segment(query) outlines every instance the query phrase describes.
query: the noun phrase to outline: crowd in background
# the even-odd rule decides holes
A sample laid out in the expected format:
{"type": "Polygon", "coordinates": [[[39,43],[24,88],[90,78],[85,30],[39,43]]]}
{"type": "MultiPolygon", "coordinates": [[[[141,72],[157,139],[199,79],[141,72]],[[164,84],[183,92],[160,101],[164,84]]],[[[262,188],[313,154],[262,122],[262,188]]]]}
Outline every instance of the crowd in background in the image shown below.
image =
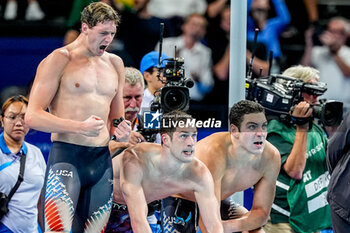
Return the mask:
{"type": "MultiPolygon", "coordinates": [[[[185,58],[185,76],[194,79],[195,84],[191,91],[191,106],[193,114],[197,117],[207,117],[208,113],[202,110],[204,105],[217,119],[224,119],[227,114],[228,94],[230,18],[230,1],[226,0],[161,1],[153,0],[100,0],[113,6],[121,16],[121,21],[114,41],[109,50],[122,58],[125,65],[139,68],[141,59],[148,52],[159,49],[160,23],[164,23],[164,52],[170,57],[180,56],[185,58]]],[[[336,34],[342,36],[343,47],[338,55],[344,62],[337,59],[326,67],[309,59],[311,48],[326,44],[319,39],[327,28],[327,24],[331,17],[339,16],[336,11],[320,17],[318,0],[301,0],[297,1],[283,0],[249,0],[247,7],[247,52],[246,59],[248,64],[253,51],[255,55],[253,66],[253,77],[265,76],[269,73],[280,73],[291,66],[298,64],[311,65],[317,68],[323,67],[320,82],[328,82],[329,88],[325,96],[326,98],[337,99],[333,93],[339,93],[342,84],[347,85],[349,73],[347,47],[347,39],[349,35],[348,22],[344,21],[344,28],[333,30],[329,35],[336,34]],[[328,73],[334,74],[338,77],[336,85],[329,82],[328,73]],[[258,43],[253,44],[255,28],[259,28],[258,43]],[[269,56],[273,56],[271,66],[269,62],[269,56]]],[[[1,3],[1,10],[2,20],[9,22],[18,19],[32,20],[33,23],[50,19],[49,3],[42,1],[30,1],[26,4],[20,1],[8,0],[1,3]],[[34,16],[27,18],[22,11],[29,11],[35,4],[34,16]]],[[[80,11],[91,1],[83,0],[76,0],[71,3],[68,14],[63,12],[67,29],[64,38],[64,44],[68,44],[78,36],[80,28],[80,11]]],[[[337,97],[341,101],[349,105],[350,100],[346,97],[337,97]]]]}
{"type": "MultiPolygon", "coordinates": [[[[140,64],[144,55],[152,51],[159,51],[160,23],[164,23],[164,32],[163,51],[166,57],[184,57],[185,75],[194,81],[194,86],[190,91],[191,102],[190,107],[191,114],[198,118],[207,119],[208,116],[227,121],[228,89],[229,73],[235,71],[229,70],[230,46],[230,0],[225,0],[100,0],[111,5],[119,12],[121,19],[116,36],[108,51],[122,57],[125,66],[141,69],[140,64]]],[[[253,53],[256,56],[252,67],[253,77],[259,78],[267,75],[269,70],[273,73],[281,73],[291,66],[301,64],[317,68],[320,72],[318,81],[327,83],[328,89],[325,95],[319,98],[326,98],[343,102],[345,111],[349,110],[350,102],[349,91],[342,91],[350,88],[350,49],[348,39],[350,35],[350,22],[341,15],[333,14],[326,18],[321,18],[318,9],[318,0],[247,0],[247,49],[246,60],[248,64],[253,53]],[[253,43],[256,29],[259,29],[257,43],[253,43]]],[[[67,30],[64,36],[63,44],[70,44],[80,33],[80,11],[92,1],[84,0],[75,0],[72,4],[69,15],[66,19],[67,30]]],[[[31,0],[26,4],[24,20],[40,21],[50,17],[40,5],[40,1],[31,0]]],[[[2,1],[1,10],[2,20],[9,21],[16,20],[20,5],[15,0],[2,1]]],[[[14,94],[21,94],[25,95],[29,92],[20,87],[2,88],[0,103],[14,94]]],[[[321,158],[325,166],[325,150],[321,158]]],[[[288,155],[294,142],[293,138],[289,151],[284,154],[288,155]]]]}

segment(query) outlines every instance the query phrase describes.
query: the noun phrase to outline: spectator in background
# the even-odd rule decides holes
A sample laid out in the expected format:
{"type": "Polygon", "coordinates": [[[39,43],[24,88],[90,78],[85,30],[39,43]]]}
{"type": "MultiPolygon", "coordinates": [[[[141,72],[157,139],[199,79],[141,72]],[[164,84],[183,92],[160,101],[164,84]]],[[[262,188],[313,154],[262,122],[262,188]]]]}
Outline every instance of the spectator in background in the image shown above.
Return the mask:
{"type": "MultiPolygon", "coordinates": [[[[214,17],[209,17],[209,11],[207,12],[207,16],[210,23],[209,24],[208,31],[205,37],[212,52],[213,70],[215,84],[213,90],[206,99],[204,102],[217,105],[218,103],[226,106],[228,103],[228,88],[230,53],[230,48],[229,44],[230,40],[230,17],[231,11],[230,4],[226,3],[215,18],[215,14],[211,13],[214,17]]],[[[255,78],[259,75],[261,67],[263,76],[268,73],[267,50],[265,45],[261,42],[256,45],[256,52],[253,67],[253,71],[255,78]]],[[[249,64],[252,53],[254,47],[253,43],[248,41],[247,44],[246,63],[249,64]]],[[[210,6],[215,3],[210,3],[209,6],[210,6]]]]}
{"type": "Polygon", "coordinates": [[[204,14],[206,10],[207,6],[207,5],[205,0],[150,0],[148,7],[150,14],[156,16],[160,18],[169,18],[178,16],[184,19],[188,17],[190,15],[194,13],[204,14]]]}
{"type": "Polygon", "coordinates": [[[14,187],[17,180],[20,168],[20,158],[25,155],[26,156],[23,180],[11,199],[8,206],[9,211],[0,221],[0,232],[38,232],[38,201],[44,181],[46,165],[42,154],[39,148],[24,141],[25,136],[30,129],[24,124],[24,116],[26,112],[28,103],[28,99],[20,94],[9,98],[3,103],[0,121],[4,131],[0,135],[0,192],[9,195],[10,190],[14,187]]]}
{"type": "Polygon", "coordinates": [[[259,30],[258,41],[264,43],[267,48],[268,52],[272,50],[274,59],[278,59],[282,56],[282,52],[280,46],[279,37],[283,31],[290,22],[290,15],[288,10],[283,0],[272,0],[273,6],[270,6],[270,0],[248,0],[248,4],[247,35],[247,40],[252,41],[254,40],[255,30],[257,27],[259,30]],[[270,16],[271,11],[275,11],[275,16],[270,16]]]}
{"type": "MultiPolygon", "coordinates": [[[[267,140],[275,146],[280,151],[281,157],[281,169],[276,184],[276,193],[270,216],[270,221],[265,225],[264,230],[268,233],[273,233],[316,232],[327,228],[331,226],[330,208],[326,200],[326,196],[329,179],[329,173],[327,169],[326,158],[327,137],[322,128],[312,122],[311,114],[313,110],[309,106],[316,103],[318,96],[302,93],[303,101],[299,103],[291,113],[291,116],[299,120],[292,123],[288,120],[272,119],[269,123],[267,129],[268,131],[267,140]]],[[[318,81],[319,77],[319,72],[312,67],[296,66],[287,69],[282,75],[293,77],[301,80],[306,83],[314,83],[318,81]]]]}
{"type": "Polygon", "coordinates": [[[151,14],[148,10],[148,5],[151,0],[134,0],[134,6],[130,9],[126,8],[120,9],[121,15],[122,20],[119,28],[117,32],[117,38],[123,47],[124,47],[125,51],[132,60],[131,66],[136,67],[139,65],[142,58],[148,52],[153,50],[159,40],[160,36],[160,24],[164,22],[164,28],[163,37],[169,37],[176,36],[175,31],[175,26],[171,20],[167,19],[162,19],[151,14]]]}
{"type": "MultiPolygon", "coordinates": [[[[207,22],[204,16],[194,13],[188,17],[182,27],[183,32],[179,37],[165,38],[163,41],[163,50],[165,54],[172,55],[175,57],[183,57],[184,59],[185,77],[194,80],[194,85],[190,90],[190,99],[199,102],[212,90],[214,83],[212,71],[211,49],[200,42],[202,40],[206,32],[207,22]]],[[[155,50],[159,50],[159,42],[155,49],[155,50]]]]}
{"type": "Polygon", "coordinates": [[[328,23],[328,27],[326,31],[322,33],[319,39],[322,44],[321,46],[314,46],[312,38],[313,31],[311,30],[307,31],[306,36],[306,46],[304,55],[301,62],[304,65],[310,65],[320,70],[320,81],[327,83],[328,89],[323,98],[334,100],[338,100],[343,102],[346,109],[348,110],[350,105],[350,92],[345,90],[350,90],[350,47],[346,46],[347,39],[350,33],[350,26],[347,19],[340,17],[333,17],[328,23]]]}
{"type": "MultiPolygon", "coordinates": [[[[160,89],[164,86],[163,77],[163,72],[158,69],[159,61],[159,52],[153,51],[146,54],[142,59],[140,65],[140,72],[142,73],[145,80],[147,84],[147,87],[144,92],[143,99],[141,105],[141,112],[148,111],[150,110],[150,106],[155,97],[160,94],[160,89]]],[[[161,68],[165,66],[166,63],[165,59],[170,58],[166,54],[162,54],[161,59],[161,68]]]]}
{"type": "MultiPolygon", "coordinates": [[[[41,20],[45,17],[45,13],[41,10],[40,6],[37,0],[28,0],[28,5],[26,9],[25,16],[25,20],[41,20]]],[[[17,15],[18,5],[17,0],[7,0],[7,2],[4,14],[4,19],[7,20],[12,20],[16,19],[17,15]]]]}
{"type": "Polygon", "coordinates": [[[209,26],[205,38],[212,53],[213,70],[214,82],[215,82],[214,87],[212,91],[207,97],[205,101],[206,103],[213,104],[228,105],[228,88],[229,66],[229,61],[230,55],[229,51],[230,27],[230,5],[226,4],[224,8],[218,16],[218,21],[209,18],[209,26]]]}

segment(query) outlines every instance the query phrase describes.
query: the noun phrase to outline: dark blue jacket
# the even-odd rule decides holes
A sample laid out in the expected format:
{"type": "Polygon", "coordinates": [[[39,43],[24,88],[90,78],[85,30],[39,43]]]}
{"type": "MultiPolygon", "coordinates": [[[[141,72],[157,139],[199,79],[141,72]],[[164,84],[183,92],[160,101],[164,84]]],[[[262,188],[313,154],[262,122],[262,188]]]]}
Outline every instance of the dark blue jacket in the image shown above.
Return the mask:
{"type": "Polygon", "coordinates": [[[350,223],[350,149],[350,114],[347,114],[342,123],[335,134],[331,139],[328,146],[327,157],[328,168],[331,175],[331,177],[328,189],[327,199],[331,207],[331,209],[341,217],[350,223]]]}

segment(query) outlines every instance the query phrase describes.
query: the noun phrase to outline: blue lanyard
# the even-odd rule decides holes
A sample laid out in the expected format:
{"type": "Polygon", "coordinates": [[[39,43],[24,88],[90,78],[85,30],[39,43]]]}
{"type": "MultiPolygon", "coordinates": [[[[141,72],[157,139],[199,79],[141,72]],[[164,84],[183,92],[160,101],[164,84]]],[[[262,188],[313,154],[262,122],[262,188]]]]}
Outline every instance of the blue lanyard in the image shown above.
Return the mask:
{"type": "Polygon", "coordinates": [[[0,171],[1,171],[12,164],[14,161],[15,163],[16,157],[15,159],[9,162],[5,163],[0,166],[0,171]]]}

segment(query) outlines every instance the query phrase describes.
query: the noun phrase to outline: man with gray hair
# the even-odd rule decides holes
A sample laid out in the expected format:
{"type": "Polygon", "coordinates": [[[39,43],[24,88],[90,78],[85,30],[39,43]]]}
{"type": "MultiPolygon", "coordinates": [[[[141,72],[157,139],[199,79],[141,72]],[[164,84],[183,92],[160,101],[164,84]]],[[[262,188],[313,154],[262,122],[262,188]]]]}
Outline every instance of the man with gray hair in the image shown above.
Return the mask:
{"type": "Polygon", "coordinates": [[[117,148],[130,146],[140,142],[145,141],[145,138],[138,132],[136,132],[138,123],[137,118],[140,111],[140,107],[143,99],[144,89],[144,80],[143,76],[139,70],[135,68],[131,67],[125,67],[125,84],[123,90],[123,99],[125,115],[125,119],[131,123],[131,127],[132,131],[130,134],[129,141],[125,142],[111,141],[109,144],[109,148],[112,154],[117,148]]]}
{"type": "MultiPolygon", "coordinates": [[[[311,117],[313,110],[310,106],[317,102],[318,96],[303,91],[302,95],[303,99],[290,113],[292,122],[274,119],[269,122],[267,129],[267,140],[279,150],[281,157],[281,167],[276,184],[276,193],[272,207],[269,222],[265,225],[264,229],[266,233],[316,232],[327,228],[331,226],[330,208],[326,200],[326,196],[329,180],[329,173],[327,169],[326,156],[327,137],[323,129],[313,122],[311,117]],[[320,218],[320,221],[313,221],[320,218]]],[[[307,83],[317,83],[319,78],[319,71],[311,67],[307,67],[299,65],[287,69],[282,75],[300,79],[307,83]]]]}

